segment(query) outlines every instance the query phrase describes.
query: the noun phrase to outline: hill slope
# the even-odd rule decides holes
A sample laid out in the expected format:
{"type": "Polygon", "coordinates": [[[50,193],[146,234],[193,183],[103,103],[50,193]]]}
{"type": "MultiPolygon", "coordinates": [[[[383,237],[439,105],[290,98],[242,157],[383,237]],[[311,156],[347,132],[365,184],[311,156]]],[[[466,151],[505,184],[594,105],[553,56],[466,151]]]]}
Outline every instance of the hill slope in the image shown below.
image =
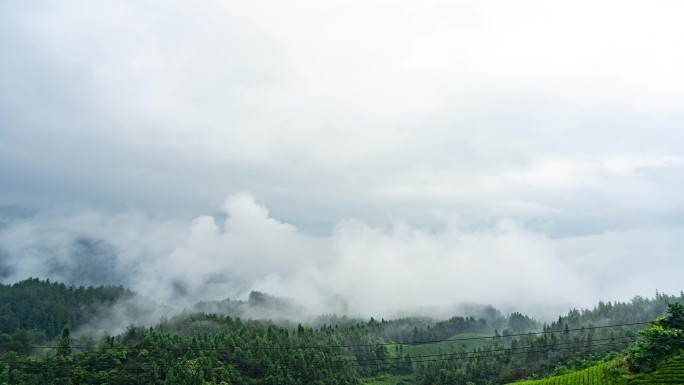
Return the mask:
{"type": "Polygon", "coordinates": [[[539,380],[518,382],[511,383],[517,385],[637,385],[684,384],[684,352],[665,360],[659,364],[654,372],[639,374],[630,379],[611,371],[606,368],[606,364],[601,364],[590,367],[586,369],[562,375],[539,380]]]}
{"type": "Polygon", "coordinates": [[[684,384],[684,353],[682,353],[666,360],[659,365],[658,364],[657,370],[651,373],[638,375],[628,382],[629,385],[645,385],[668,384],[684,384]]]}
{"type": "Polygon", "coordinates": [[[9,285],[0,284],[0,333],[12,334],[20,329],[31,329],[43,332],[47,340],[52,339],[58,335],[64,325],[68,324],[75,328],[89,321],[100,312],[122,299],[134,297],[134,293],[120,286],[76,287],[54,282],[40,280],[36,278],[29,279],[9,285]]]}
{"type": "Polygon", "coordinates": [[[606,369],[605,364],[600,364],[588,368],[563,375],[548,378],[540,380],[517,382],[513,384],[520,385],[595,385],[616,385],[621,384],[618,378],[610,373],[606,369]]]}

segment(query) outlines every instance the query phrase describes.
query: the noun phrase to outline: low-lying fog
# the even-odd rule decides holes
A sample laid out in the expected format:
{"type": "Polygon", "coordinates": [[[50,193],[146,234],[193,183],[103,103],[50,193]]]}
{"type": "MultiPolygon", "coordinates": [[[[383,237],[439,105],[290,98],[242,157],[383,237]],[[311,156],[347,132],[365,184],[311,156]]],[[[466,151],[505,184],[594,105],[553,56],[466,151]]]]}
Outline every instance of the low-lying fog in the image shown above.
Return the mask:
{"type": "Polygon", "coordinates": [[[505,311],[519,311],[544,319],[552,319],[574,307],[590,307],[600,300],[627,300],[636,295],[651,296],[657,290],[677,294],[683,269],[677,262],[681,246],[675,240],[684,238],[684,231],[676,227],[644,231],[634,230],[596,235],[553,238],[513,220],[502,219],[488,226],[465,228],[445,217],[433,228],[421,228],[396,218],[382,227],[351,219],[339,221],[329,235],[312,235],[269,215],[269,211],[246,192],[229,196],[222,205],[223,215],[200,215],[190,221],[156,219],[136,210],[110,215],[95,211],[41,214],[8,220],[0,232],[2,281],[11,282],[33,276],[77,284],[122,284],[143,295],[175,309],[190,309],[199,300],[247,300],[250,292],[257,291],[290,299],[300,307],[301,315],[331,314],[390,318],[408,315],[453,316],[461,303],[490,304],[505,311]]]}

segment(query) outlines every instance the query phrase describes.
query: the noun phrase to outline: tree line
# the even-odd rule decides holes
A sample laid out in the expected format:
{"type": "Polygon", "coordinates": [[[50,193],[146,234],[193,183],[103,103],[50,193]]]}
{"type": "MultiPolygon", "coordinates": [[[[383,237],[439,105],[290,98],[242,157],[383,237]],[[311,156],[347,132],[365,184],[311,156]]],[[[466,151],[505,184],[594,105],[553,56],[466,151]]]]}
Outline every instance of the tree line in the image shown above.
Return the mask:
{"type": "Polygon", "coordinates": [[[149,327],[131,324],[124,333],[102,337],[74,336],[74,331],[97,316],[100,309],[136,294],[120,286],[75,287],[53,282],[31,279],[11,285],[0,285],[0,384],[144,384],[360,384],[362,379],[384,374],[410,374],[415,384],[497,384],[567,372],[588,366],[611,353],[632,347],[629,360],[634,370],[648,370],[662,357],[684,347],[670,341],[681,334],[683,310],[675,304],[684,302],[684,295],[670,296],[659,293],[653,299],[636,297],[630,302],[601,302],[592,309],[573,310],[547,325],[519,313],[504,315],[488,306],[478,316],[454,317],[439,322],[423,317],[386,320],[359,321],[333,315],[319,318],[327,322],[317,326],[246,319],[222,314],[198,312],[182,313],[149,327]],[[436,353],[410,355],[410,345],[457,339],[468,332],[483,340],[476,347],[460,346],[436,353]],[[651,327],[641,321],[655,320],[651,327]],[[671,316],[659,319],[668,311],[671,316]]]}

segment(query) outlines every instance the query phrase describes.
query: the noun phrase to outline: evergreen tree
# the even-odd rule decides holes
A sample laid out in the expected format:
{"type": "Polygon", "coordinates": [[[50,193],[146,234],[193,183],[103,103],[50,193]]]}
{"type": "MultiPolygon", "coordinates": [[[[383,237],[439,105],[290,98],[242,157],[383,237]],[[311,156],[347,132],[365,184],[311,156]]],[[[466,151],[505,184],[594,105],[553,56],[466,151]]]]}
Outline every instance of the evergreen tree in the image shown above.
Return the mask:
{"type": "Polygon", "coordinates": [[[659,318],[652,323],[651,327],[640,332],[642,338],[635,347],[630,350],[627,361],[630,369],[635,372],[649,371],[654,370],[658,362],[676,353],[684,348],[684,307],[679,303],[670,303],[667,310],[668,316],[664,318],[659,318]]]}
{"type": "Polygon", "coordinates": [[[8,385],[9,383],[9,366],[4,366],[3,370],[0,373],[0,385],[8,385]]]}
{"type": "Polygon", "coordinates": [[[58,342],[57,353],[58,356],[70,356],[72,353],[70,338],[70,328],[68,324],[63,327],[61,335],[58,342]]]}

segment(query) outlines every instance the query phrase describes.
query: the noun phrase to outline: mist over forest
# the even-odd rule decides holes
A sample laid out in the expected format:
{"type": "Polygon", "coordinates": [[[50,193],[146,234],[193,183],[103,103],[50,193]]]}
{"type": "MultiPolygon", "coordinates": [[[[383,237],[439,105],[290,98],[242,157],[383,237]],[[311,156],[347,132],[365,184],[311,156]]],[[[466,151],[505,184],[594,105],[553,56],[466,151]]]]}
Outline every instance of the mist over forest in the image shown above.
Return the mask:
{"type": "Polygon", "coordinates": [[[239,193],[226,198],[219,214],[198,216],[188,221],[155,219],[137,210],[111,215],[93,210],[52,214],[35,213],[31,216],[6,219],[0,234],[2,250],[2,278],[7,283],[30,277],[46,278],[77,285],[121,284],[164,305],[181,310],[201,300],[246,299],[250,292],[258,291],[295,300],[306,315],[337,314],[358,317],[386,317],[422,315],[449,317],[464,303],[491,305],[507,311],[520,311],[550,321],[571,307],[591,307],[596,301],[605,299],[625,301],[636,295],[650,295],[657,290],[676,293],[679,269],[671,268],[663,272],[658,261],[675,258],[677,230],[661,230],[652,234],[646,243],[636,230],[629,233],[555,238],[510,219],[475,228],[467,228],[446,220],[430,228],[415,227],[395,217],[388,225],[373,225],[349,218],[336,224],[329,235],[314,235],[273,217],[250,193],[239,193]],[[650,264],[644,266],[639,249],[651,251],[650,264]],[[622,279],[637,269],[640,279],[622,279]],[[602,254],[600,262],[592,257],[602,254]],[[664,250],[653,256],[653,250],[664,250]]]}
{"type": "Polygon", "coordinates": [[[560,375],[609,374],[616,385],[646,383],[684,362],[682,293],[684,269],[684,66],[682,2],[627,0],[552,2],[538,0],[428,1],[208,1],[197,4],[175,0],[29,1],[0,1],[0,297],[0,384],[87,383],[224,384],[495,384],[560,375]]]}
{"type": "Polygon", "coordinates": [[[121,284],[166,305],[183,309],[199,300],[246,299],[253,290],[293,298],[312,313],[335,312],[379,317],[424,312],[444,315],[460,303],[483,303],[551,318],[570,307],[590,307],[599,300],[619,300],[681,290],[684,221],[682,101],[684,56],[679,49],[681,6],[670,1],[646,6],[637,1],[565,4],[523,1],[397,3],[335,2],[328,4],[299,0],[292,4],[212,3],[200,8],[174,2],[159,8],[150,2],[2,4],[0,12],[0,89],[0,280],[6,284],[31,277],[50,278],[72,284],[121,284]]]}

